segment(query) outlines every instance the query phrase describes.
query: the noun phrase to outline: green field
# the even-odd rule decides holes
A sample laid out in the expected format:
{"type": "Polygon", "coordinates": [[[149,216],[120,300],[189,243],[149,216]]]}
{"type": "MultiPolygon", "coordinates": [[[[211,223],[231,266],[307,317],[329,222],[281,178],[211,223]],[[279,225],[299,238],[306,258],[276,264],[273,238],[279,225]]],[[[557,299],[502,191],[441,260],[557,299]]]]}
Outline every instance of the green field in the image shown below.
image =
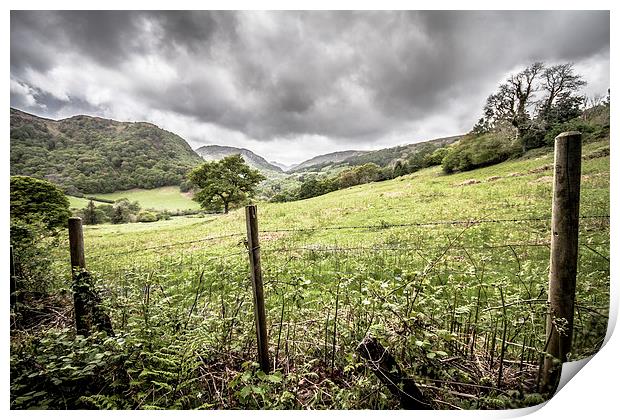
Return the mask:
{"type": "MultiPolygon", "coordinates": [[[[536,391],[538,367],[545,348],[546,295],[548,274],[553,153],[546,148],[524,158],[465,173],[445,175],[436,166],[396,179],[353,187],[303,201],[284,203],[258,203],[262,271],[264,276],[269,351],[274,372],[267,376],[256,369],[256,341],[243,208],[224,215],[179,218],[147,224],[84,226],[86,266],[94,274],[118,337],[109,340],[101,363],[115,367],[113,360],[128,360],[133,380],[121,390],[108,387],[79,403],[89,407],[136,408],[395,408],[399,404],[357,356],[356,347],[368,334],[378,339],[396,356],[404,371],[413,376],[437,409],[500,409],[535,405],[547,398],[536,391]],[[122,391],[123,399],[112,397],[122,391]]],[[[580,236],[573,361],[595,353],[601,345],[606,331],[609,297],[609,141],[583,145],[580,236]]],[[[55,268],[65,273],[65,289],[69,284],[66,245],[58,250],[61,263],[55,268]]],[[[104,369],[98,373],[106,384],[114,383],[116,372],[104,369]]]]}
{"type": "MultiPolygon", "coordinates": [[[[168,186],[149,190],[139,189],[135,189],[105,194],[98,194],[94,197],[110,200],[118,200],[122,198],[126,198],[130,201],[138,201],[143,209],[166,210],[172,211],[177,210],[193,210],[200,209],[200,205],[196,202],[192,200],[188,194],[180,192],[179,187],[175,186],[168,186]]],[[[71,208],[84,208],[88,202],[87,199],[73,197],[69,197],[71,208]]]]}
{"type": "Polygon", "coordinates": [[[71,209],[80,209],[85,208],[89,201],[88,199],[71,196],[67,196],[69,203],[71,209]]]}
{"type": "MultiPolygon", "coordinates": [[[[553,155],[551,150],[542,153],[538,149],[536,157],[521,159],[473,171],[444,176],[440,167],[434,167],[392,180],[356,186],[310,199],[285,203],[259,203],[259,223],[262,230],[335,226],[350,226],[471,219],[481,218],[514,219],[533,217],[550,217],[553,155]]],[[[110,225],[85,227],[86,240],[99,250],[116,249],[131,249],[132,244],[157,243],[199,239],[207,236],[236,233],[243,234],[245,225],[243,208],[229,214],[205,219],[185,218],[176,220],[173,231],[165,222],[150,224],[137,237],[131,233],[132,227],[127,227],[128,233],[119,233],[119,227],[110,225]],[[91,232],[97,232],[96,236],[91,236],[91,232]]],[[[581,202],[581,215],[609,214],[609,156],[605,156],[595,159],[584,159],[582,171],[583,179],[581,202]]],[[[386,238],[383,231],[342,232],[335,229],[317,232],[283,233],[269,237],[269,241],[280,241],[301,236],[306,241],[318,244],[329,244],[335,241],[344,244],[354,244],[361,240],[367,245],[384,242],[386,238]]],[[[601,150],[608,150],[608,141],[584,145],[584,157],[601,150]]],[[[505,239],[525,235],[523,231],[509,232],[505,239]]],[[[122,193],[101,196],[108,198],[121,198],[122,193]]],[[[131,197],[148,196],[150,191],[143,191],[131,197]]],[[[408,231],[405,227],[394,231],[408,231]]]]}

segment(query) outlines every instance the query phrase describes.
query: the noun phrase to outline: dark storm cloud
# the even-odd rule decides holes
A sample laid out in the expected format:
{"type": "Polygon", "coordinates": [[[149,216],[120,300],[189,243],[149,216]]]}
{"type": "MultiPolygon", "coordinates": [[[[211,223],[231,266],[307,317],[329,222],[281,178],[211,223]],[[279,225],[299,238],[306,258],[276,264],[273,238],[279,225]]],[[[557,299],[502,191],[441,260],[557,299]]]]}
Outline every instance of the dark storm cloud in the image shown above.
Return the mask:
{"type": "Polygon", "coordinates": [[[609,60],[609,12],[481,12],[447,11],[407,12],[123,12],[11,12],[11,50],[12,104],[36,111],[46,109],[50,116],[81,108],[91,111],[97,109],[109,116],[126,115],[134,108],[136,119],[169,113],[237,132],[250,139],[267,140],[316,135],[360,145],[399,133],[442,113],[454,111],[454,133],[469,128],[478,115],[483,100],[507,73],[539,59],[547,62],[609,60]]]}

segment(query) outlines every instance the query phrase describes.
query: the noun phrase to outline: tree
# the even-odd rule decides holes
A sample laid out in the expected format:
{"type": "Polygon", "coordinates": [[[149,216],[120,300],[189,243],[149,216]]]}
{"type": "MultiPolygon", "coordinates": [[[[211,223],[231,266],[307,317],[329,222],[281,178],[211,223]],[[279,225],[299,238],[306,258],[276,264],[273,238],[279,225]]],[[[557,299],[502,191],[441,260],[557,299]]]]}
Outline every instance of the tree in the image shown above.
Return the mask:
{"type": "Polygon", "coordinates": [[[42,180],[25,176],[12,176],[10,182],[10,241],[13,248],[14,265],[17,281],[17,290],[32,290],[45,291],[54,279],[51,273],[52,256],[48,248],[58,243],[57,229],[66,226],[68,218],[71,214],[69,210],[69,202],[62,191],[52,183],[42,180]]]}
{"type": "Polygon", "coordinates": [[[10,216],[12,220],[17,219],[26,223],[39,222],[43,222],[48,230],[52,231],[60,227],[66,226],[68,218],[71,214],[69,208],[69,202],[62,190],[50,182],[26,176],[12,176],[10,182],[10,216]]]}
{"type": "Polygon", "coordinates": [[[318,196],[337,190],[339,186],[337,180],[334,178],[324,177],[326,178],[319,178],[312,176],[306,178],[300,186],[297,195],[297,199],[301,200],[318,196]]]}
{"type": "Polygon", "coordinates": [[[207,162],[193,169],[188,175],[188,179],[198,190],[194,195],[193,199],[206,209],[218,211],[223,208],[225,215],[229,210],[230,206],[241,203],[254,195],[256,185],[266,179],[260,172],[249,167],[240,155],[236,154],[226,157],[221,160],[207,162]]]}
{"type": "Polygon", "coordinates": [[[132,217],[136,215],[140,210],[140,204],[136,201],[130,203],[128,199],[124,198],[116,201],[113,206],[110,219],[112,223],[116,224],[127,223],[131,221],[132,217]]]}
{"type": "Polygon", "coordinates": [[[586,84],[581,75],[575,74],[572,63],[559,64],[546,68],[543,63],[537,62],[527,67],[522,71],[509,77],[505,83],[501,84],[496,92],[488,97],[484,110],[484,118],[477,123],[472,131],[475,135],[481,135],[496,130],[498,126],[508,124],[516,130],[516,138],[520,140],[523,152],[544,144],[544,135],[551,125],[567,121],[576,116],[580,115],[584,97],[576,95],[580,88],[586,84]]]}
{"type": "Polygon", "coordinates": [[[541,76],[542,80],[542,84],[541,88],[544,92],[544,97],[541,102],[539,116],[546,119],[553,108],[554,104],[563,102],[565,104],[578,98],[583,102],[583,97],[574,97],[574,94],[587,84],[580,75],[574,73],[574,68],[572,63],[565,63],[556,65],[551,67],[545,68],[541,76]]]}
{"type": "Polygon", "coordinates": [[[93,225],[98,223],[97,212],[96,206],[94,204],[93,200],[89,200],[89,202],[85,208],[83,209],[84,223],[93,225]]]}
{"type": "Polygon", "coordinates": [[[539,75],[544,70],[544,64],[537,62],[525,68],[523,71],[509,77],[506,82],[500,85],[498,91],[488,97],[484,111],[486,119],[493,124],[499,121],[508,121],[517,131],[520,139],[527,130],[531,119],[530,114],[531,107],[534,103],[534,96],[538,88],[536,81],[539,75]]]}

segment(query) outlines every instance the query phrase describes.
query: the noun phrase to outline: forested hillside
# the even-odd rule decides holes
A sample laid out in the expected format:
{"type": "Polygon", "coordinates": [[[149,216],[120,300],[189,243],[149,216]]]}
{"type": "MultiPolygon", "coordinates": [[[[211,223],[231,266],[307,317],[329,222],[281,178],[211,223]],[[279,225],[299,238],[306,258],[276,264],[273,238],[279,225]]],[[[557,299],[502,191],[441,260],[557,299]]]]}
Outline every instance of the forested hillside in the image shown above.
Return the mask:
{"type": "Polygon", "coordinates": [[[434,150],[452,144],[458,140],[463,136],[451,136],[417,143],[370,151],[349,151],[332,153],[315,157],[291,169],[290,172],[306,172],[321,171],[331,166],[339,165],[347,167],[361,165],[368,163],[373,163],[381,167],[394,166],[399,161],[406,161],[417,156],[423,156],[430,155],[434,150]]]}
{"type": "Polygon", "coordinates": [[[149,123],[129,123],[82,115],[56,121],[39,117],[11,108],[10,113],[10,159],[11,175],[26,175],[49,180],[63,187],[66,192],[71,194],[90,193],[104,193],[135,188],[154,188],[171,185],[180,185],[187,171],[203,161],[181,137],[149,123]]]}

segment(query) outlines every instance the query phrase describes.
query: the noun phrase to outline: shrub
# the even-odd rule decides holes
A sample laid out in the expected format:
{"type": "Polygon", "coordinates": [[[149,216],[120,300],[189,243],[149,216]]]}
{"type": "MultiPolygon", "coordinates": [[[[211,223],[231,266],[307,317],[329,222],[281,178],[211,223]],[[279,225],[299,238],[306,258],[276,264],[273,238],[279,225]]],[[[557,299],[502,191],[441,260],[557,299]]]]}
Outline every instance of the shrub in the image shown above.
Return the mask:
{"type": "Polygon", "coordinates": [[[45,292],[53,282],[55,278],[51,271],[53,260],[49,248],[58,245],[57,231],[61,228],[66,226],[67,220],[70,215],[68,200],[61,189],[49,182],[25,176],[13,176],[10,182],[10,242],[13,248],[14,268],[17,281],[17,290],[27,290],[45,292]]]}
{"type": "Polygon", "coordinates": [[[137,216],[137,221],[140,222],[155,222],[159,219],[158,218],[156,214],[150,211],[141,211],[137,216]]]}
{"type": "Polygon", "coordinates": [[[18,219],[24,222],[35,222],[42,221],[49,230],[54,230],[60,227],[66,226],[68,218],[71,214],[69,210],[69,202],[62,190],[50,182],[26,176],[12,176],[10,183],[10,211],[11,219],[18,219]]]}
{"type": "Polygon", "coordinates": [[[481,136],[469,135],[464,138],[457,144],[449,148],[449,149],[442,161],[443,170],[447,173],[451,173],[457,171],[465,171],[498,163],[519,155],[521,151],[519,143],[515,140],[511,140],[500,133],[489,133],[481,136]]]}
{"type": "Polygon", "coordinates": [[[603,129],[600,125],[591,123],[579,118],[574,119],[560,124],[554,124],[546,134],[544,140],[545,144],[550,146],[554,145],[555,137],[563,132],[572,131],[577,131],[581,132],[585,140],[589,138],[595,131],[603,129]]]}
{"type": "Polygon", "coordinates": [[[441,165],[444,158],[447,154],[449,150],[449,148],[445,147],[437,149],[434,152],[429,155],[426,156],[425,161],[426,166],[432,166],[441,165]]]}

